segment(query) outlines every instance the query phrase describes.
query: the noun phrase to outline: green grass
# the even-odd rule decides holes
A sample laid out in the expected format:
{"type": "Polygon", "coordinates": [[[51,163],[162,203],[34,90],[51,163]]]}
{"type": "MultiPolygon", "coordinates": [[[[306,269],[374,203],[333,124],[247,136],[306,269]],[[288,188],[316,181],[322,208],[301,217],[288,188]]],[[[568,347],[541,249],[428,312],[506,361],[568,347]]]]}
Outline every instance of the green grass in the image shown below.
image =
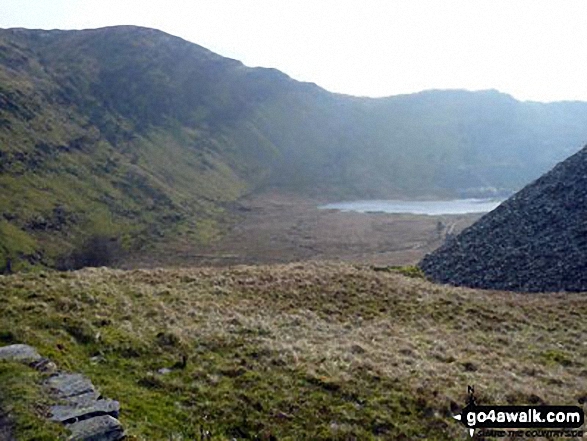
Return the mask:
{"type": "Polygon", "coordinates": [[[65,438],[66,432],[61,425],[48,421],[46,409],[51,402],[42,392],[41,385],[42,375],[34,370],[19,363],[13,362],[0,361],[0,405],[3,409],[13,419],[14,431],[18,440],[27,441],[52,441],[65,438]]]}
{"type": "MultiPolygon", "coordinates": [[[[87,140],[88,145],[81,151],[60,152],[58,141],[46,136],[46,131],[40,130],[29,135],[31,141],[14,134],[2,145],[9,158],[8,169],[0,174],[0,203],[4,219],[0,219],[0,272],[6,267],[7,259],[11,259],[13,272],[34,265],[53,266],[58,259],[80,245],[90,236],[99,235],[123,239],[127,250],[136,250],[148,244],[178,236],[194,242],[207,242],[218,236],[230,220],[221,204],[234,201],[248,189],[247,184],[223,163],[221,158],[204,155],[181,144],[182,140],[160,131],[144,137],[137,137],[126,154],[121,154],[115,146],[103,141],[95,142],[87,140]],[[41,142],[49,143],[49,149],[56,153],[37,152],[33,146],[41,142]],[[10,159],[20,149],[27,155],[35,155],[31,162],[18,156],[10,159]],[[210,166],[203,170],[198,165],[207,160],[210,166]],[[137,151],[140,159],[137,165],[132,163],[137,151]]],[[[60,111],[47,106],[45,112],[60,111]]],[[[62,144],[74,142],[70,138],[62,144]]]]}
{"type": "Polygon", "coordinates": [[[27,268],[27,262],[21,259],[22,256],[30,255],[34,253],[37,245],[35,239],[5,220],[0,220],[0,269],[6,268],[9,261],[14,262],[13,267],[13,271],[19,271],[27,268]]]}
{"type": "Polygon", "coordinates": [[[586,348],[575,344],[587,330],[580,317],[587,312],[587,301],[582,294],[540,294],[531,296],[435,286],[422,279],[345,264],[309,263],[274,266],[224,269],[142,270],[129,271],[90,269],[69,273],[46,272],[0,277],[0,328],[11,331],[0,335],[4,343],[22,342],[34,345],[61,368],[86,374],[105,396],[121,401],[121,419],[131,440],[172,439],[197,439],[204,430],[217,439],[432,439],[460,439],[464,429],[453,421],[451,409],[465,402],[467,384],[474,384],[482,404],[526,404],[540,401],[555,404],[575,404],[587,394],[586,348]],[[160,368],[171,368],[168,374],[157,373],[160,368]]]}

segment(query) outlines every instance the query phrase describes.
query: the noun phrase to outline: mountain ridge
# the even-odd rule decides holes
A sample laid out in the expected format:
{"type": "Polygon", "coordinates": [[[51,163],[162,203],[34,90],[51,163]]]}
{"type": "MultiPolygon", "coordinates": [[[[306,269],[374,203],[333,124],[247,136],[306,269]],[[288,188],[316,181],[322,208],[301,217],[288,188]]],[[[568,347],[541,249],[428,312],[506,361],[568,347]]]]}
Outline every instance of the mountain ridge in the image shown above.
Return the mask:
{"type": "Polygon", "coordinates": [[[233,219],[229,207],[246,194],[268,188],[305,195],[338,199],[430,195],[445,197],[515,190],[573,150],[587,138],[587,104],[524,104],[498,94],[467,92],[435,92],[378,99],[333,94],[312,83],[301,83],[274,69],[251,68],[175,36],[147,28],[125,26],[79,31],[0,30],[0,208],[0,271],[10,259],[21,267],[39,264],[52,266],[95,235],[117,240],[122,249],[135,250],[172,235],[191,241],[208,241],[219,236],[233,219]]]}

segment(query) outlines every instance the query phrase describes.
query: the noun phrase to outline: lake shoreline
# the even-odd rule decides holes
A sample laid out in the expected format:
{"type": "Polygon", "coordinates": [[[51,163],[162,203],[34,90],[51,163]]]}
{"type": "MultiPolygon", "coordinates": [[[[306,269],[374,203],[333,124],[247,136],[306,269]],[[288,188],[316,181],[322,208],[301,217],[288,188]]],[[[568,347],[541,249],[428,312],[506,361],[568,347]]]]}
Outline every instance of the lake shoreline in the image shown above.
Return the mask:
{"type": "Polygon", "coordinates": [[[440,200],[363,200],[330,203],[318,206],[317,209],[330,210],[337,210],[343,212],[372,213],[406,214],[421,215],[457,215],[486,213],[491,211],[502,203],[504,199],[484,198],[468,198],[464,199],[440,200]]]}

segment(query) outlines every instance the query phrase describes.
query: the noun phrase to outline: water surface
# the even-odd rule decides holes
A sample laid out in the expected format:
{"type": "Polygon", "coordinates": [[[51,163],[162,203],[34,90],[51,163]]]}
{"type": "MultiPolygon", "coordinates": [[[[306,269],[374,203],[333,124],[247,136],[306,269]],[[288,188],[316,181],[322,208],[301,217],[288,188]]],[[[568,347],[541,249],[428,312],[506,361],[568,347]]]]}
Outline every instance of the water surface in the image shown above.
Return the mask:
{"type": "Polygon", "coordinates": [[[331,203],[317,207],[323,209],[334,209],[347,212],[352,211],[364,213],[374,212],[434,215],[464,214],[471,213],[485,213],[493,210],[503,201],[494,199],[458,199],[456,200],[429,200],[417,201],[395,200],[363,200],[344,202],[331,203]]]}

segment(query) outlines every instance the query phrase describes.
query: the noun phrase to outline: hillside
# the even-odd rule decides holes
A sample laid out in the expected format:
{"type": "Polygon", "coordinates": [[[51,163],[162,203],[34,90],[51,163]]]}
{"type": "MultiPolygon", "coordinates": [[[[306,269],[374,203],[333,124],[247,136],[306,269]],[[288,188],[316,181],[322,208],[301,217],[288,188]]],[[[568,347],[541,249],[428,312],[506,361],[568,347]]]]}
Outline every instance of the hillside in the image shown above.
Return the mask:
{"type": "Polygon", "coordinates": [[[438,282],[481,288],[536,292],[553,291],[587,291],[587,225],[585,221],[587,214],[587,147],[559,164],[552,170],[520,191],[440,248],[424,258],[420,264],[425,273],[438,282]]]}
{"type": "Polygon", "coordinates": [[[205,243],[223,233],[232,221],[234,203],[245,194],[268,189],[325,198],[445,196],[490,194],[515,190],[572,152],[587,138],[587,103],[523,103],[497,92],[434,91],[382,99],[368,99],[332,94],[313,84],[297,82],[275,69],[250,68],[183,40],[152,29],[124,26],[82,31],[0,30],[0,271],[14,271],[37,264],[66,268],[110,261],[99,255],[86,255],[89,250],[102,250],[100,254],[120,256],[172,237],[179,241],[205,243]]]}
{"type": "MultiPolygon", "coordinates": [[[[345,264],[307,263],[225,269],[137,270],[86,269],[74,272],[45,272],[0,277],[0,345],[23,342],[37,347],[41,355],[55,361],[60,369],[85,374],[104,395],[121,401],[120,418],[131,440],[198,439],[202,431],[209,431],[213,439],[332,439],[445,440],[466,439],[466,431],[452,417],[465,403],[467,385],[475,385],[479,404],[528,404],[585,405],[587,397],[586,345],[578,345],[587,331],[587,297],[583,294],[537,294],[532,296],[508,292],[488,292],[434,285],[421,279],[410,279],[393,271],[345,264]],[[188,359],[182,368],[182,356],[188,359]]],[[[41,375],[25,367],[0,362],[0,406],[10,410],[20,440],[56,439],[39,433],[52,433],[56,429],[42,419],[45,409],[34,401],[41,375]]]]}

